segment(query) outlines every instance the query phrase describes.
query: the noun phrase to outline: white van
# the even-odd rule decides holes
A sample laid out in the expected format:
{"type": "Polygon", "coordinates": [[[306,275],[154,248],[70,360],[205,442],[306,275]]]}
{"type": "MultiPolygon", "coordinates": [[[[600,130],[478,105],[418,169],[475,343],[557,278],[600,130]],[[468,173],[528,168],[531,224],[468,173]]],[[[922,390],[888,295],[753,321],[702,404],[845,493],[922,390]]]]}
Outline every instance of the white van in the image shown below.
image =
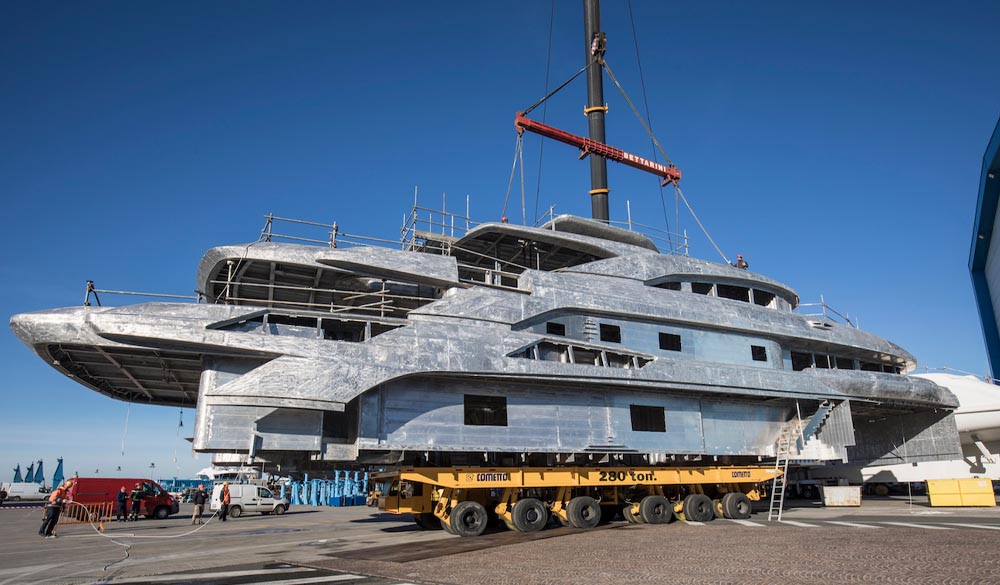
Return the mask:
{"type": "MultiPolygon", "coordinates": [[[[259,485],[249,484],[230,484],[230,504],[228,516],[236,518],[247,512],[259,512],[266,515],[272,513],[280,515],[287,511],[289,504],[288,500],[276,497],[268,488],[259,485]]],[[[220,499],[222,488],[222,484],[214,484],[211,500],[211,510],[216,511],[220,509],[220,499]]]]}
{"type": "Polygon", "coordinates": [[[49,496],[50,490],[41,484],[19,482],[21,483],[14,483],[2,484],[2,488],[7,491],[7,501],[15,502],[20,501],[40,501],[47,500],[49,496]]]}

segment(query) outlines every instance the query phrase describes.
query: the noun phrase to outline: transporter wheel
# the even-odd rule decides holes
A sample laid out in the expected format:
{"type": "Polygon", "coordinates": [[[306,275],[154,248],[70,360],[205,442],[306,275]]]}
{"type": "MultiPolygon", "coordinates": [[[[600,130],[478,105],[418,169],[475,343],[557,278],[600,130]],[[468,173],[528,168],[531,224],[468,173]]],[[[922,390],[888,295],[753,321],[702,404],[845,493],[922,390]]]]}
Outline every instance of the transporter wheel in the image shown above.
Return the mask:
{"type": "Polygon", "coordinates": [[[511,512],[514,525],[520,532],[533,532],[543,529],[547,523],[549,518],[549,512],[546,506],[539,500],[535,498],[526,498],[517,501],[514,505],[511,512]]]}
{"type": "Polygon", "coordinates": [[[632,504],[627,504],[622,510],[622,514],[626,521],[632,524],[636,524],[643,523],[642,519],[633,514],[632,509],[632,504]]]}
{"type": "Polygon", "coordinates": [[[414,519],[418,526],[426,530],[439,530],[443,529],[443,526],[439,519],[432,513],[424,512],[425,513],[414,514],[414,519]]]}
{"type": "Polygon", "coordinates": [[[665,497],[657,495],[651,495],[643,498],[640,504],[640,516],[643,522],[649,524],[664,524],[669,522],[672,517],[672,510],[668,501],[665,497]]]}
{"type": "Polygon", "coordinates": [[[706,496],[702,494],[690,494],[683,500],[683,511],[686,521],[692,522],[704,522],[712,520],[714,516],[712,501],[706,496]]]}
{"type": "Polygon", "coordinates": [[[279,505],[274,508],[273,513],[276,515],[282,515],[285,513],[286,509],[284,505],[279,505]]]}
{"type": "Polygon", "coordinates": [[[571,499],[567,505],[566,514],[571,525],[577,528],[588,529],[597,526],[601,519],[602,510],[594,498],[587,496],[579,496],[571,499]]]}
{"type": "Polygon", "coordinates": [[[438,522],[442,530],[449,534],[456,535],[457,534],[452,527],[450,521],[450,516],[448,522],[440,518],[438,522]]]}
{"type": "Polygon", "coordinates": [[[474,501],[464,501],[456,505],[452,511],[450,517],[450,521],[451,527],[455,534],[465,537],[472,536],[477,536],[483,533],[487,525],[488,517],[486,510],[482,505],[474,501]]]}
{"type": "Polygon", "coordinates": [[[725,518],[733,519],[748,519],[751,517],[752,505],[748,497],[742,493],[732,492],[734,493],[727,493],[722,499],[722,507],[725,518]]]}
{"type": "Polygon", "coordinates": [[[161,506],[156,508],[153,515],[156,519],[163,520],[169,518],[169,510],[166,506],[161,506]]]}
{"type": "Polygon", "coordinates": [[[725,515],[721,497],[717,499],[712,499],[713,514],[717,518],[727,518],[730,516],[725,515]]]}

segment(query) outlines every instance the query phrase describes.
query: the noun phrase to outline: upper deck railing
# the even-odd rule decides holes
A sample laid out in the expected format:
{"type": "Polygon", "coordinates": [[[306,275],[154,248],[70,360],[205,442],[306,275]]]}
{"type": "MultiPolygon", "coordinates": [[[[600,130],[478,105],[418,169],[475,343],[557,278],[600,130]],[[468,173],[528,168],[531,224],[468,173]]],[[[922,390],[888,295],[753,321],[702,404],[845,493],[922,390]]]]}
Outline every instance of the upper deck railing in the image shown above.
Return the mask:
{"type": "MultiPolygon", "coordinates": [[[[472,229],[483,223],[470,219],[468,198],[464,214],[445,211],[442,199],[442,210],[419,206],[415,197],[413,206],[403,219],[398,240],[348,233],[337,222],[325,223],[267,214],[258,238],[259,243],[278,241],[333,248],[359,246],[399,247],[404,250],[408,250],[447,255],[452,252],[452,245],[472,229]]],[[[632,221],[630,207],[627,221],[611,221],[611,225],[646,235],[665,254],[688,255],[689,246],[687,233],[678,234],[632,221]]],[[[460,280],[468,283],[509,289],[516,288],[518,273],[501,270],[499,266],[488,268],[459,262],[460,280]]],[[[100,306],[100,295],[122,295],[204,302],[203,292],[195,291],[195,295],[176,295],[105,289],[97,289],[92,281],[88,281],[84,305],[89,307],[92,299],[100,306]]],[[[555,218],[555,206],[551,206],[535,225],[555,218]]],[[[240,302],[247,300],[234,297],[222,300],[240,302]]],[[[377,308],[382,311],[386,299],[382,298],[377,308]]],[[[244,288],[253,284],[241,283],[244,288]]]]}
{"type": "Polygon", "coordinates": [[[821,317],[825,320],[834,322],[856,328],[860,328],[857,317],[852,320],[848,312],[841,313],[826,303],[823,295],[820,295],[820,303],[802,303],[796,306],[795,311],[802,316],[811,317],[821,317]]]}

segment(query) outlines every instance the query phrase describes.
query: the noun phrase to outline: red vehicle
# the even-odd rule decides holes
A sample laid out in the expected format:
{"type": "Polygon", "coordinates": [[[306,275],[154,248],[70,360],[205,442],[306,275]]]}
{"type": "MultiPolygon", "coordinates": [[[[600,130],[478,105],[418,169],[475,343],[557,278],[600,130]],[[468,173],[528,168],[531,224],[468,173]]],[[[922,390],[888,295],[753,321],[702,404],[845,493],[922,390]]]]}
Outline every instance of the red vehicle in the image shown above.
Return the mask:
{"type": "MultiPolygon", "coordinates": [[[[139,511],[148,518],[166,519],[169,515],[179,513],[179,503],[157,483],[149,479],[137,478],[72,478],[73,484],[69,491],[69,496],[73,501],[85,504],[116,503],[116,497],[123,485],[129,495],[138,483],[143,491],[142,507],[139,511]]],[[[128,509],[132,509],[130,500],[128,509]]]]}

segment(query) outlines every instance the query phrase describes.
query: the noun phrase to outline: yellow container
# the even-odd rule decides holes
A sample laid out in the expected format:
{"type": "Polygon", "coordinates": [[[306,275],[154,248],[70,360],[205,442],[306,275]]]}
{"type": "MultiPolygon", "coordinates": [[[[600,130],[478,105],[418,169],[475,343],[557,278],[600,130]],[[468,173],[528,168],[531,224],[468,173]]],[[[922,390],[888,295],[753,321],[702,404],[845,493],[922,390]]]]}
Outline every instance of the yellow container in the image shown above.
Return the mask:
{"type": "Polygon", "coordinates": [[[996,506],[996,499],[994,494],[991,479],[955,479],[953,480],[928,480],[926,483],[929,500],[932,507],[989,507],[996,506]]]}

